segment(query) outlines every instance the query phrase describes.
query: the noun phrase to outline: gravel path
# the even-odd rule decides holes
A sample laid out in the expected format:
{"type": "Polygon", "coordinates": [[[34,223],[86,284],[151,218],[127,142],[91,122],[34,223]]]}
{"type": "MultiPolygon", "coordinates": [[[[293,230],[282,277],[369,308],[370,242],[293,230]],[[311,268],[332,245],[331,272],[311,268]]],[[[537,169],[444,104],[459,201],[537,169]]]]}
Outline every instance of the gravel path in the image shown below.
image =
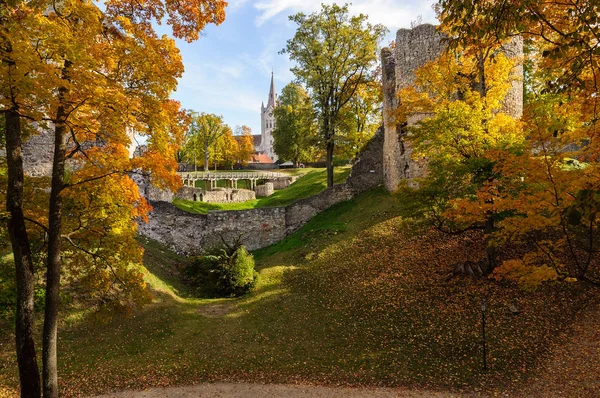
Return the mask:
{"type": "MultiPolygon", "coordinates": [[[[235,383],[216,383],[214,384],[202,384],[193,386],[149,389],[144,391],[127,391],[95,397],[99,398],[160,398],[164,397],[175,398],[209,398],[273,398],[277,397],[296,398],[326,398],[334,397],[357,398],[456,398],[466,396],[448,393],[400,389],[341,388],[314,386],[279,385],[270,385],[235,383]]],[[[468,396],[475,398],[474,394],[468,396]]]]}

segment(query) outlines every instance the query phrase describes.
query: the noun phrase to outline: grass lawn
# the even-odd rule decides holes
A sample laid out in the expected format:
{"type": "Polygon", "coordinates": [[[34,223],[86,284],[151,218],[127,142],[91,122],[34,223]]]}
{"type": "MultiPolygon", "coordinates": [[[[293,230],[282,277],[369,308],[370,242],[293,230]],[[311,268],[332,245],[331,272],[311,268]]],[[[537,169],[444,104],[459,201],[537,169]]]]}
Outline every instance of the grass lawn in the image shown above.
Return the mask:
{"type": "MultiPolygon", "coordinates": [[[[510,391],[528,380],[563,331],[568,331],[572,317],[591,293],[578,284],[544,287],[536,291],[525,291],[513,285],[496,281],[448,276],[453,262],[478,258],[483,250],[478,235],[456,238],[414,228],[404,203],[377,189],[335,206],[312,219],[304,227],[278,244],[255,252],[260,277],[256,290],[242,299],[197,300],[176,277],[177,271],[187,261],[152,242],[142,241],[146,249],[144,262],[148,270],[147,280],[154,293],[154,302],[141,310],[100,322],[85,317],[62,327],[59,336],[59,374],[63,396],[76,396],[132,388],[189,384],[207,381],[246,381],[262,383],[312,383],[332,385],[411,386],[440,390],[472,390],[510,391]],[[489,372],[481,371],[480,301],[485,298],[489,309],[487,329],[489,372]],[[516,316],[509,312],[508,305],[515,304],[522,312],[516,316]]],[[[16,387],[17,378],[12,339],[3,339],[0,348],[0,386],[16,387]]]]}
{"type": "MultiPolygon", "coordinates": [[[[326,179],[327,173],[325,169],[289,169],[294,173],[300,173],[301,177],[286,189],[275,191],[275,193],[269,197],[237,203],[229,203],[225,204],[185,201],[176,199],[173,203],[181,209],[189,212],[205,214],[210,210],[240,210],[263,207],[285,206],[290,204],[299,199],[309,197],[317,194],[323,191],[327,187],[326,179]]],[[[350,173],[350,167],[335,167],[334,183],[338,184],[344,182],[350,173]]],[[[286,172],[285,169],[280,172],[286,172]]],[[[222,181],[224,186],[225,181],[222,181]]]]}

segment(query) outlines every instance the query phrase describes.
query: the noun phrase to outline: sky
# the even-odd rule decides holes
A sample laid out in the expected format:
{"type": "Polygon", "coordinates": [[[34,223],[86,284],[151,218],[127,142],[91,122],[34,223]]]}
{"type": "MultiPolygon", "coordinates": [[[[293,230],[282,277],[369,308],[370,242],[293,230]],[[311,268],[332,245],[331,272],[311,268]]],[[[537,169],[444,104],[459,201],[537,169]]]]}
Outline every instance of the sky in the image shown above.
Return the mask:
{"type": "MultiPolygon", "coordinates": [[[[285,46],[287,40],[294,36],[296,25],[288,20],[288,16],[298,12],[311,13],[319,10],[321,3],[335,3],[327,0],[230,0],[225,21],[219,26],[208,25],[199,39],[191,44],[178,39],[177,44],[182,53],[185,71],[179,82],[178,88],[172,97],[180,102],[184,108],[200,112],[214,113],[223,116],[225,122],[231,126],[246,125],[252,128],[253,134],[260,134],[260,112],[261,102],[267,102],[271,74],[273,70],[276,89],[279,95],[282,88],[295,78],[290,71],[292,64],[286,54],[278,54],[285,46]]],[[[412,22],[419,20],[425,23],[435,23],[435,16],[432,7],[434,0],[353,0],[349,10],[353,14],[368,14],[370,23],[380,23],[387,27],[389,32],[382,46],[393,40],[397,29],[410,27],[412,22]]]]}

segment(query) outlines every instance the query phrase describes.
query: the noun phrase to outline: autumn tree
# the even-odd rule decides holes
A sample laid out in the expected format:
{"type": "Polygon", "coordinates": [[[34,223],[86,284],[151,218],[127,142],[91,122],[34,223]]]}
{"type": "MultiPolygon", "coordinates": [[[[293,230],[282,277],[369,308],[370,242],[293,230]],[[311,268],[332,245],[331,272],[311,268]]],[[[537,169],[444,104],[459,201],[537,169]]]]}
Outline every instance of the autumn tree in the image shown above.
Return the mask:
{"type": "Polygon", "coordinates": [[[526,243],[531,249],[523,258],[509,260],[497,271],[500,275],[535,284],[547,279],[575,279],[596,283],[600,281],[597,253],[598,243],[598,193],[600,189],[598,182],[598,101],[597,88],[600,81],[600,61],[597,49],[600,27],[597,23],[600,7],[596,1],[587,0],[569,1],[467,1],[439,0],[437,7],[443,30],[450,34],[450,46],[493,46],[518,33],[524,37],[528,50],[526,84],[528,94],[523,121],[528,138],[528,149],[520,156],[500,152],[496,158],[496,169],[505,176],[500,204],[502,210],[514,214],[504,220],[498,239],[503,241],[510,240],[526,243]]]}
{"type": "Polygon", "coordinates": [[[227,168],[232,169],[236,161],[239,148],[237,140],[233,136],[231,128],[227,124],[223,135],[219,137],[214,146],[211,157],[216,169],[217,163],[222,165],[227,168]]]}
{"type": "Polygon", "coordinates": [[[243,125],[244,126],[236,126],[236,135],[238,138],[238,151],[236,157],[236,163],[237,163],[243,166],[246,166],[252,155],[255,152],[254,147],[254,140],[251,128],[247,126],[243,125]]]}
{"type": "MultiPolygon", "coordinates": [[[[36,228],[43,230],[48,238],[45,255],[47,275],[42,357],[43,363],[43,392],[46,397],[58,397],[56,358],[57,321],[61,267],[71,252],[80,251],[83,264],[104,263],[98,270],[109,270],[120,281],[115,260],[127,270],[130,263],[140,262],[140,252],[133,240],[135,228],[132,217],[144,217],[148,208],[126,173],[137,168],[150,169],[155,183],[173,187],[177,186],[174,157],[176,137],[181,134],[181,111],[169,98],[183,69],[174,41],[166,36],[157,37],[151,20],[161,22],[165,15],[175,37],[194,40],[206,23],[223,22],[225,1],[211,1],[186,1],[175,4],[108,1],[104,13],[89,2],[66,2],[0,3],[1,108],[6,120],[5,134],[7,154],[6,207],[17,278],[16,344],[22,396],[40,397],[40,386],[33,339],[33,264],[30,236],[36,228]],[[52,174],[47,205],[27,208],[23,199],[27,183],[23,170],[22,146],[27,129],[36,135],[35,126],[50,129],[54,140],[52,174]],[[114,184],[114,197],[104,195],[105,207],[117,210],[113,218],[98,221],[100,235],[94,235],[88,223],[93,217],[86,215],[65,221],[64,211],[79,200],[73,210],[100,197],[104,183],[114,184]],[[130,162],[126,147],[131,142],[125,131],[129,129],[148,136],[149,152],[142,158],[130,162]],[[74,164],[73,173],[66,173],[67,160],[74,164]],[[101,255],[104,245],[111,255],[101,255]],[[62,247],[63,242],[70,246],[69,251],[62,247]],[[113,246],[107,242],[123,243],[113,246]]],[[[134,271],[132,277],[139,280],[134,271]]]]}
{"type": "Polygon", "coordinates": [[[288,40],[285,48],[282,52],[288,54],[291,60],[295,61],[295,66],[291,69],[298,81],[303,83],[309,92],[319,120],[319,128],[326,150],[328,187],[333,185],[333,158],[342,110],[355,95],[359,87],[363,84],[377,60],[377,45],[387,31],[382,25],[370,25],[366,15],[350,16],[347,5],[341,7],[334,4],[330,6],[323,4],[320,12],[308,15],[301,13],[290,16],[290,20],[298,25],[297,31],[292,39],[288,40]]]}
{"type": "Polygon", "coordinates": [[[296,165],[300,162],[309,161],[313,146],[317,144],[315,139],[316,127],[314,116],[314,112],[310,98],[307,92],[300,85],[291,83],[284,87],[281,94],[278,98],[278,105],[275,110],[276,126],[273,131],[274,145],[274,150],[282,160],[291,161],[296,165]]]}
{"type": "MultiPolygon", "coordinates": [[[[427,157],[428,169],[426,177],[418,180],[420,197],[436,227],[451,234],[474,229],[482,229],[488,237],[495,231],[498,220],[502,215],[496,210],[497,182],[499,176],[494,168],[494,160],[491,154],[498,150],[517,152],[522,148],[523,135],[518,121],[501,111],[503,101],[509,89],[513,63],[501,53],[487,60],[483,66],[483,76],[479,72],[481,66],[479,58],[458,53],[445,53],[437,60],[427,64],[418,70],[415,86],[400,90],[399,121],[405,123],[411,114],[427,115],[408,129],[410,141],[414,148],[414,156],[427,157]],[[474,83],[473,76],[479,76],[486,81],[485,94],[480,93],[481,86],[474,83]],[[476,207],[477,211],[465,212],[463,208],[476,207]]],[[[482,271],[489,275],[497,265],[495,246],[489,241],[482,271]]]]}

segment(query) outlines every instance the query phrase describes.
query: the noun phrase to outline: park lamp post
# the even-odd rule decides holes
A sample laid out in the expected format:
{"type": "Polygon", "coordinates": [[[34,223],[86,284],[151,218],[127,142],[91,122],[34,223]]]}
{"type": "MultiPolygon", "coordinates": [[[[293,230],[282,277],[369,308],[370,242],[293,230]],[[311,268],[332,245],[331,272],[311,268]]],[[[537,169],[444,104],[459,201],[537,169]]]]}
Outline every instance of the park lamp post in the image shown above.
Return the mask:
{"type": "Polygon", "coordinates": [[[486,304],[484,299],[482,299],[481,304],[481,313],[482,319],[481,317],[482,345],[483,368],[484,371],[487,371],[487,361],[486,338],[485,334],[486,318],[486,304]]]}

